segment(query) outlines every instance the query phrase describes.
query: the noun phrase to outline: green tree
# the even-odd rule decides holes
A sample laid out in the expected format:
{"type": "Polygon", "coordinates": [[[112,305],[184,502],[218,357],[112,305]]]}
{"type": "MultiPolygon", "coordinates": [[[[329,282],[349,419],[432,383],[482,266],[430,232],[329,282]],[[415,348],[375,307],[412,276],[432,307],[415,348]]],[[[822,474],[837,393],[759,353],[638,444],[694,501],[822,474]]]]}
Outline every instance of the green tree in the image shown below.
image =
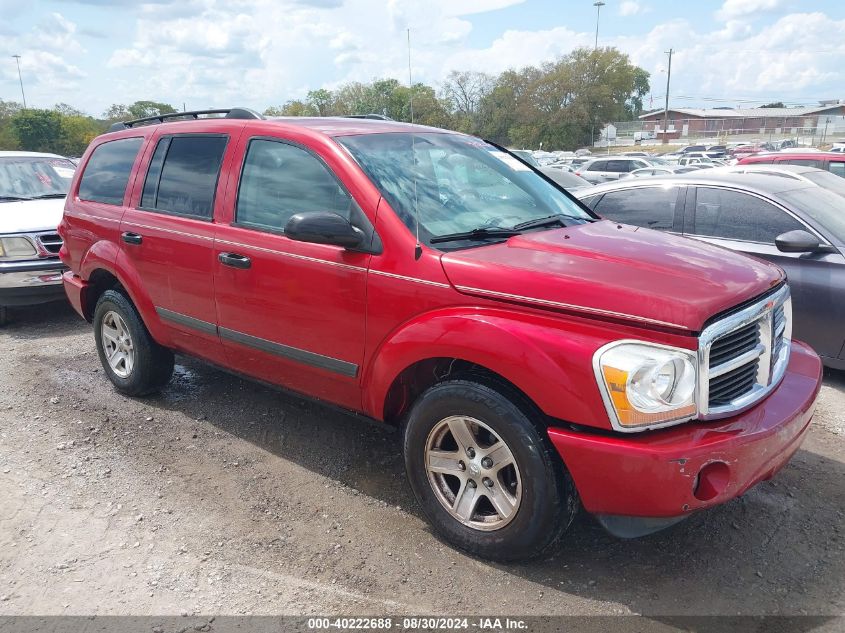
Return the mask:
{"type": "Polygon", "coordinates": [[[22,109],[22,105],[16,102],[0,100],[0,150],[15,150],[20,149],[20,145],[11,121],[13,116],[22,109]]]}
{"type": "Polygon", "coordinates": [[[308,104],[300,100],[292,100],[285,102],[282,106],[276,107],[269,107],[262,113],[266,116],[316,116],[317,112],[308,104]]]}
{"type": "Polygon", "coordinates": [[[80,156],[94,137],[106,130],[92,118],[85,116],[62,116],[60,124],[59,139],[54,151],[65,156],[80,156]]]}
{"type": "Polygon", "coordinates": [[[62,115],[52,110],[38,109],[25,109],[17,112],[11,119],[11,126],[15,135],[18,140],[20,149],[28,151],[52,152],[56,151],[60,143],[62,115]]]}
{"type": "Polygon", "coordinates": [[[774,102],[766,104],[759,106],[759,108],[784,108],[786,107],[783,102],[777,101],[779,102],[774,102]]]}
{"type": "Polygon", "coordinates": [[[110,121],[126,120],[144,118],[173,113],[178,111],[172,106],[165,103],[150,101],[137,101],[127,106],[122,104],[114,104],[107,109],[104,113],[104,118],[110,121]]]}

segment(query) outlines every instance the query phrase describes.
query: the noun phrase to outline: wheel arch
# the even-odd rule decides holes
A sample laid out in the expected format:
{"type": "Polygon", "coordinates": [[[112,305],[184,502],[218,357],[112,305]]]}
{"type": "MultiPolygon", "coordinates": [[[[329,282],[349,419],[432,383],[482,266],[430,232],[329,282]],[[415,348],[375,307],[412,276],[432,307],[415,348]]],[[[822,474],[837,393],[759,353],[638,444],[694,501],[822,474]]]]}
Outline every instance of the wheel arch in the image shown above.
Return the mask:
{"type": "MultiPolygon", "coordinates": [[[[477,311],[466,313],[447,310],[436,314],[426,315],[407,324],[391,335],[377,350],[363,378],[363,403],[365,411],[374,418],[395,424],[400,421],[416,397],[432,385],[458,373],[468,373],[513,391],[542,414],[542,419],[555,418],[580,420],[595,419],[595,410],[590,410],[590,398],[578,398],[583,389],[580,376],[567,370],[567,366],[561,366],[558,353],[553,358],[530,333],[532,329],[542,328],[546,325],[522,320],[507,312],[477,311]]],[[[576,372],[580,357],[572,355],[566,364],[576,372]]]]}
{"type": "Polygon", "coordinates": [[[130,260],[116,245],[110,242],[102,241],[93,245],[86,254],[80,267],[80,275],[86,282],[86,288],[82,300],[82,307],[85,318],[91,322],[97,302],[106,290],[118,288],[125,293],[138,311],[144,324],[156,342],[166,346],[169,340],[166,330],[157,315],[154,304],[141,280],[139,273],[130,260]]]}

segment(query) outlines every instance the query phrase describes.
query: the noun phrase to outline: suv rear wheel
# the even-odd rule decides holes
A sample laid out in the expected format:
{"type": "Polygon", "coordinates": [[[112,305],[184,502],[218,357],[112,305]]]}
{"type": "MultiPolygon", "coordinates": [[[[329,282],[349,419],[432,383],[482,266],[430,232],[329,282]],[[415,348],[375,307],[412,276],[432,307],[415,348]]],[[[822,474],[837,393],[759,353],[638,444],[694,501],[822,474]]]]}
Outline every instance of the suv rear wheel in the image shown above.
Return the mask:
{"type": "Polygon", "coordinates": [[[160,390],[171,378],[174,365],[174,357],[172,352],[156,343],[149,334],[133,304],[122,292],[108,289],[98,300],[94,316],[94,325],[96,345],[104,371],[119,392],[132,396],[143,396],[160,390]]]}
{"type": "Polygon", "coordinates": [[[529,418],[532,413],[519,397],[498,385],[490,386],[469,380],[453,380],[435,385],[423,394],[412,407],[404,428],[404,453],[408,477],[418,502],[437,531],[453,544],[476,555],[502,561],[532,558],[552,550],[558,543],[574,517],[578,507],[578,496],[571,478],[547,440],[529,418]]]}

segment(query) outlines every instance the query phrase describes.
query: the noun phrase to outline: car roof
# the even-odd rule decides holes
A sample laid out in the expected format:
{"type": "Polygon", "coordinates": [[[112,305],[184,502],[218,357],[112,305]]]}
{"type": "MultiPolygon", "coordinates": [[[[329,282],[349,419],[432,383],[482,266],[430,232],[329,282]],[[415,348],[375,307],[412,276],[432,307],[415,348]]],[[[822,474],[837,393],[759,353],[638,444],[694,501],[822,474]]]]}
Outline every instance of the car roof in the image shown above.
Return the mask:
{"type": "Polygon", "coordinates": [[[843,160],[842,155],[838,153],[817,151],[790,150],[790,151],[769,152],[757,154],[749,158],[759,159],[764,158],[776,157],[780,159],[820,159],[829,158],[839,160],[843,160]]]}
{"type": "Polygon", "coordinates": [[[818,186],[808,182],[790,179],[775,175],[750,173],[738,173],[720,172],[714,173],[714,169],[678,174],[631,179],[625,179],[609,183],[600,184],[590,188],[578,191],[578,197],[597,194],[634,187],[654,186],[689,185],[719,186],[739,189],[756,193],[766,196],[777,195],[777,193],[818,186]]]}
{"type": "Polygon", "coordinates": [[[0,151],[0,157],[31,157],[54,158],[66,158],[63,156],[51,153],[35,152],[21,151],[0,151]]]}
{"type": "Polygon", "coordinates": [[[821,172],[826,171],[811,166],[790,164],[788,163],[779,162],[777,163],[753,163],[739,164],[718,168],[730,172],[738,172],[741,170],[747,170],[751,173],[774,172],[802,174],[809,172],[821,172]]]}

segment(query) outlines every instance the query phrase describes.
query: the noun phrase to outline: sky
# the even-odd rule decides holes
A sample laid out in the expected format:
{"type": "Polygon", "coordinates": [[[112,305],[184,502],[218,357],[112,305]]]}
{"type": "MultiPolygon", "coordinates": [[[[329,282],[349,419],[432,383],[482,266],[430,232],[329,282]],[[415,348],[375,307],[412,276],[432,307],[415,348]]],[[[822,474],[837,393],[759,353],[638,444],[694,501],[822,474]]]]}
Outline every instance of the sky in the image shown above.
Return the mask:
{"type": "MultiPolygon", "coordinates": [[[[579,47],[595,45],[597,12],[592,0],[157,0],[146,3],[123,0],[0,0],[0,100],[22,100],[14,55],[19,54],[27,105],[42,108],[64,102],[99,117],[111,104],[147,100],[168,102],[180,109],[243,106],[259,110],[304,96],[310,90],[384,77],[408,81],[407,28],[410,32],[413,79],[437,86],[451,70],[475,70],[494,73],[553,60],[579,47]]],[[[812,105],[823,99],[845,99],[845,2],[838,0],[606,0],[599,17],[598,45],[617,47],[651,74],[651,92],[644,105],[662,109],[666,92],[667,50],[673,49],[669,104],[675,107],[753,106],[772,101],[812,105]]]]}

